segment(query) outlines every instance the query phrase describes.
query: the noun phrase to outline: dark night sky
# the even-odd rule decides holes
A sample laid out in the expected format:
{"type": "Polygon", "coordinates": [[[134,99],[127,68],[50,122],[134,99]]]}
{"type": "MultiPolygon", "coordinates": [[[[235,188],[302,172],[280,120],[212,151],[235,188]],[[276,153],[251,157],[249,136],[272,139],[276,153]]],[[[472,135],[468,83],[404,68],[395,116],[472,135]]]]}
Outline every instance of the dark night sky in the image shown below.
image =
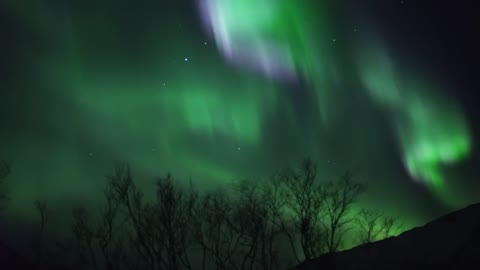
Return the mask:
{"type": "MultiPolygon", "coordinates": [[[[117,161],[130,161],[143,188],[152,185],[154,176],[171,171],[181,179],[191,178],[202,188],[224,184],[240,177],[263,177],[308,155],[318,161],[322,179],[331,179],[346,168],[358,172],[358,178],[370,186],[362,204],[396,212],[410,225],[418,225],[447,211],[478,200],[480,193],[478,166],[480,157],[476,143],[480,130],[478,122],[477,37],[478,33],[474,3],[463,1],[339,1],[329,7],[320,1],[281,1],[292,14],[280,16],[281,26],[270,29],[278,44],[293,44],[291,51],[266,59],[279,69],[288,64],[285,59],[293,59],[293,69],[297,78],[293,83],[266,76],[245,63],[233,64],[221,53],[223,43],[202,26],[202,19],[194,2],[185,0],[93,1],[23,1],[9,0],[0,4],[0,159],[12,161],[11,202],[7,215],[20,222],[30,222],[34,199],[46,199],[55,211],[62,212],[77,202],[95,202],[102,191],[105,176],[117,161]],[[463,134],[469,133],[469,154],[454,160],[451,165],[436,167],[447,185],[440,191],[413,178],[403,163],[417,141],[415,127],[431,135],[447,131],[439,143],[425,146],[432,152],[437,148],[454,149],[463,134]],[[388,48],[389,58],[399,72],[395,82],[384,73],[369,72],[382,58],[374,48],[388,48]],[[410,124],[399,121],[412,113],[412,100],[404,97],[418,95],[431,121],[410,124]],[[402,98],[391,98],[398,93],[386,90],[373,99],[363,81],[414,87],[398,90],[406,94],[402,98]],[[325,47],[328,52],[328,61],[322,61],[319,52],[325,47]],[[418,81],[426,81],[427,90],[419,86],[418,81]],[[285,29],[296,23],[305,27],[285,29]],[[400,132],[391,126],[400,125],[400,132]],[[328,125],[321,124],[327,118],[328,125]]],[[[242,27],[248,17],[252,28],[233,40],[242,53],[258,61],[260,48],[247,44],[253,41],[259,46],[267,46],[257,21],[249,17],[256,1],[246,1],[225,27],[242,27]]],[[[430,163],[417,160],[420,175],[430,163]]],[[[228,12],[228,6],[217,10],[228,12]]]]}

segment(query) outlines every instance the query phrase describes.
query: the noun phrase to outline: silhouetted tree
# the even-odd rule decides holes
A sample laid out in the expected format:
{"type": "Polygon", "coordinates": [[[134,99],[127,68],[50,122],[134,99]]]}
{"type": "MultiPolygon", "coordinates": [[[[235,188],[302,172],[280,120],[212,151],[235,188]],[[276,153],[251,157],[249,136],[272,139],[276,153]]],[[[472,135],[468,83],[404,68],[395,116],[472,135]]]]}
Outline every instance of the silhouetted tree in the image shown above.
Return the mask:
{"type": "MultiPolygon", "coordinates": [[[[116,167],[113,175],[109,176],[109,184],[112,191],[112,197],[119,205],[124,213],[128,228],[127,232],[130,246],[134,249],[129,250],[132,253],[136,252],[139,258],[134,264],[137,268],[152,269],[156,269],[159,263],[156,259],[156,255],[161,253],[160,246],[155,243],[155,236],[153,230],[152,217],[155,213],[151,204],[144,201],[143,194],[136,186],[132,177],[130,168],[128,164],[123,164],[116,167]]],[[[135,257],[135,255],[130,255],[130,257],[135,257]]]]}
{"type": "Polygon", "coordinates": [[[119,204],[124,212],[130,231],[129,244],[134,247],[141,259],[137,267],[152,269],[191,269],[190,251],[193,247],[193,234],[192,219],[197,201],[197,194],[192,190],[186,191],[176,185],[171,175],[161,178],[157,182],[156,199],[152,201],[144,200],[143,194],[135,185],[128,164],[116,168],[114,175],[110,177],[110,184],[114,200],[119,204]]]}
{"type": "Polygon", "coordinates": [[[337,182],[330,182],[325,185],[326,196],[326,200],[324,200],[324,206],[325,216],[322,221],[327,235],[326,242],[327,252],[334,252],[338,251],[342,244],[345,233],[352,228],[348,225],[354,220],[350,213],[351,207],[361,193],[365,192],[365,186],[352,180],[353,176],[348,170],[337,182]]]}
{"type": "Polygon", "coordinates": [[[282,185],[282,176],[277,174],[271,177],[262,187],[262,196],[264,199],[264,205],[266,212],[266,216],[268,219],[265,230],[262,236],[261,255],[261,261],[262,269],[269,270],[280,268],[279,261],[280,245],[279,238],[284,231],[283,226],[283,221],[285,217],[287,200],[286,202],[286,190],[284,185],[282,185]]]}
{"type": "Polygon", "coordinates": [[[284,222],[284,228],[290,242],[294,255],[299,263],[302,259],[296,250],[296,244],[294,240],[295,233],[299,234],[300,238],[300,245],[305,259],[308,260],[318,256],[322,253],[322,245],[325,238],[321,229],[322,209],[324,205],[326,197],[325,186],[316,181],[317,173],[317,168],[311,159],[306,159],[298,170],[291,170],[284,173],[283,182],[287,190],[287,203],[291,213],[287,213],[291,222],[284,222]],[[289,223],[295,228],[290,228],[289,223]]]}
{"type": "Polygon", "coordinates": [[[259,195],[259,190],[258,185],[244,181],[241,184],[238,189],[238,197],[234,204],[232,216],[232,222],[235,230],[240,236],[238,256],[238,269],[244,270],[247,269],[252,269],[256,261],[261,240],[260,237],[265,227],[266,219],[266,212],[262,204],[262,199],[259,195]]]}
{"type": "Polygon", "coordinates": [[[392,216],[384,215],[381,220],[382,234],[383,239],[389,238],[389,237],[393,236],[395,232],[399,232],[403,230],[403,225],[399,218],[397,217],[392,216]]]}
{"type": "Polygon", "coordinates": [[[376,241],[383,231],[381,220],[383,216],[382,212],[376,210],[362,209],[357,214],[355,219],[358,229],[359,242],[362,244],[370,243],[376,241]]]}
{"type": "Polygon", "coordinates": [[[269,196],[268,192],[275,191],[268,186],[250,182],[244,180],[239,187],[235,204],[234,220],[239,233],[243,234],[241,244],[242,248],[241,253],[240,269],[244,270],[249,269],[260,268],[269,269],[274,262],[275,256],[273,245],[279,225],[276,219],[278,214],[274,212],[279,210],[271,207],[276,207],[272,196],[269,196]]]}
{"type": "MultiPolygon", "coordinates": [[[[270,181],[262,182],[241,181],[233,190],[217,190],[200,196],[190,183],[190,189],[181,188],[169,173],[156,181],[156,196],[150,200],[145,199],[143,193],[137,188],[128,165],[117,166],[113,174],[108,177],[108,184],[104,193],[105,203],[99,214],[92,215],[82,208],[78,208],[73,211],[72,231],[85,267],[96,269],[170,269],[175,270],[186,269],[249,270],[260,269],[267,270],[278,269],[280,259],[286,261],[286,257],[280,258],[280,245],[289,242],[297,262],[312,259],[327,251],[332,252],[338,250],[351,221],[350,212],[352,204],[364,190],[363,185],[353,182],[351,174],[347,173],[337,182],[317,182],[317,167],[310,159],[306,159],[299,168],[284,171],[273,176],[270,181]],[[200,259],[201,264],[192,264],[192,256],[200,259]]],[[[36,203],[37,208],[43,221],[45,206],[41,203],[36,203]]],[[[388,225],[390,220],[382,220],[388,225]]]]}
{"type": "Polygon", "coordinates": [[[241,181],[234,189],[230,195],[221,191],[208,192],[196,206],[193,216],[195,231],[194,235],[201,252],[202,269],[237,269],[241,270],[262,269],[275,269],[278,261],[278,244],[276,240],[282,231],[282,225],[280,217],[285,203],[280,201],[281,195],[279,182],[272,181],[262,184],[255,183],[248,181],[241,181]]]}
{"type": "Polygon", "coordinates": [[[126,252],[124,248],[125,243],[123,227],[124,221],[119,215],[118,211],[119,207],[119,201],[115,199],[115,192],[112,185],[108,185],[104,192],[105,204],[103,208],[101,208],[98,216],[94,215],[93,217],[83,208],[77,208],[73,210],[73,218],[72,229],[80,254],[83,264],[91,265],[95,268],[110,270],[126,268],[126,252]]]}
{"type": "Polygon", "coordinates": [[[382,211],[374,210],[363,209],[357,213],[355,220],[358,226],[358,231],[360,244],[368,243],[387,238],[392,236],[393,231],[401,230],[402,226],[398,218],[389,216],[382,211]]]}
{"type": "Polygon", "coordinates": [[[105,267],[106,270],[121,269],[124,263],[126,263],[125,258],[124,242],[123,235],[124,236],[122,228],[124,221],[119,215],[119,201],[115,199],[114,191],[112,186],[109,184],[104,192],[105,201],[105,205],[100,215],[100,219],[95,231],[95,237],[97,241],[101,255],[102,255],[105,267]]]}
{"type": "Polygon", "coordinates": [[[178,269],[183,268],[190,269],[192,268],[189,255],[190,250],[193,244],[193,237],[191,223],[191,219],[197,199],[196,193],[192,190],[187,192],[176,186],[170,173],[164,178],[160,178],[157,182],[157,201],[154,209],[156,210],[154,223],[155,227],[155,233],[159,236],[157,240],[163,247],[165,253],[160,255],[166,263],[167,269],[178,269]]]}
{"type": "Polygon", "coordinates": [[[238,264],[235,263],[234,256],[236,256],[240,248],[239,246],[242,236],[238,229],[233,223],[232,219],[234,208],[233,202],[227,197],[225,193],[220,191],[211,192],[205,195],[195,212],[195,238],[202,251],[202,269],[216,269],[220,270],[233,269],[237,269],[238,264]]]}
{"type": "Polygon", "coordinates": [[[75,208],[72,212],[73,218],[73,222],[71,226],[71,229],[74,235],[81,259],[82,266],[86,266],[90,264],[94,269],[98,269],[96,253],[94,247],[94,242],[95,232],[91,225],[92,221],[86,210],[83,208],[75,208]]]}

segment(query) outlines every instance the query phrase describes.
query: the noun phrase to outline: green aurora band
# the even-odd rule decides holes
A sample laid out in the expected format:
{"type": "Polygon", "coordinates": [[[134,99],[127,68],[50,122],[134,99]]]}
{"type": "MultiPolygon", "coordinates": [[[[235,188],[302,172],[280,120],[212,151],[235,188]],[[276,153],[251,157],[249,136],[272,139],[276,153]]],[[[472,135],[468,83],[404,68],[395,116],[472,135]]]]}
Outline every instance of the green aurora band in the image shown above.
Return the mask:
{"type": "Polygon", "coordinates": [[[459,107],[451,97],[442,96],[441,91],[413,75],[398,68],[382,46],[370,42],[367,48],[359,51],[358,68],[362,80],[372,100],[385,109],[385,112],[391,115],[393,127],[396,133],[406,167],[414,178],[423,181],[442,201],[455,206],[454,199],[448,195],[448,187],[443,171],[444,165],[451,164],[462,160],[467,157],[471,150],[471,137],[468,125],[459,107]]]}
{"type": "Polygon", "coordinates": [[[329,87],[330,73],[329,67],[332,62],[332,36],[329,24],[330,20],[328,14],[328,1],[314,1],[316,7],[312,9],[312,3],[305,1],[300,5],[298,1],[292,0],[198,0],[203,19],[208,30],[212,32],[218,47],[228,61],[258,70],[276,79],[282,80],[293,77],[301,77],[313,88],[323,122],[327,125],[332,112],[329,87]]]}
{"type": "MultiPolygon", "coordinates": [[[[281,70],[291,70],[311,82],[318,98],[318,105],[322,120],[331,118],[327,109],[333,101],[327,94],[329,88],[326,82],[331,74],[327,72],[331,63],[326,55],[333,53],[327,46],[325,41],[330,41],[328,32],[328,7],[325,0],[321,6],[301,5],[298,1],[288,0],[249,1],[245,0],[201,0],[204,16],[210,24],[219,47],[227,58],[237,58],[242,61],[245,57],[252,57],[263,70],[270,74],[274,68],[281,70]],[[311,23],[312,18],[316,20],[316,25],[321,27],[314,32],[311,23]],[[272,51],[284,53],[281,55],[269,53],[272,51]],[[252,11],[258,12],[252,15],[252,11]]],[[[442,171],[442,165],[456,162],[466,157],[470,152],[471,142],[469,131],[465,118],[452,99],[441,98],[428,84],[423,83],[424,78],[416,78],[407,73],[399,75],[390,58],[384,53],[381,45],[370,42],[366,50],[358,50],[358,72],[372,101],[386,109],[391,114],[394,127],[407,169],[414,178],[424,181],[432,191],[446,201],[447,189],[442,171]]]]}

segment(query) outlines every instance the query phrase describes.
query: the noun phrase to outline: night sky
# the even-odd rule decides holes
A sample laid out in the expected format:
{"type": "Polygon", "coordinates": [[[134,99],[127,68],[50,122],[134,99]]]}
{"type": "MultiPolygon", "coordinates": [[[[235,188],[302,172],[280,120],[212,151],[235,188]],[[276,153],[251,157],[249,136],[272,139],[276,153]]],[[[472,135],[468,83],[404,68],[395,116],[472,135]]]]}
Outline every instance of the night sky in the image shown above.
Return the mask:
{"type": "Polygon", "coordinates": [[[480,200],[478,135],[478,82],[475,38],[478,34],[472,4],[435,1],[384,0],[352,1],[276,0],[210,0],[198,1],[176,0],[89,0],[77,1],[5,0],[0,5],[0,159],[12,161],[13,169],[10,179],[11,199],[7,214],[27,223],[32,217],[34,199],[46,199],[52,212],[65,213],[76,203],[95,203],[101,196],[107,175],[117,162],[129,162],[141,187],[151,188],[156,176],[171,172],[181,181],[191,180],[201,188],[210,188],[244,178],[264,179],[277,170],[297,163],[309,155],[319,164],[320,179],[331,180],[348,169],[354,172],[358,181],[368,184],[368,193],[362,197],[362,205],[396,213],[410,225],[419,225],[436,216],[480,200]]]}

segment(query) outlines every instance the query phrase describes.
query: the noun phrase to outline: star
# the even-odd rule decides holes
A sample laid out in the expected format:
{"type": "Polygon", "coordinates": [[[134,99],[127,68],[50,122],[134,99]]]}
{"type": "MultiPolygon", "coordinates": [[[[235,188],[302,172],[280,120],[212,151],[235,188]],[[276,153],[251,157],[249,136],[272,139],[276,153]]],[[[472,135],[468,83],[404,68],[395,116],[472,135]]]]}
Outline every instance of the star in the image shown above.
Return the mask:
{"type": "Polygon", "coordinates": [[[237,150],[241,150],[240,146],[239,148],[238,146],[237,150]]]}
{"type": "Polygon", "coordinates": [[[184,58],[184,61],[187,62],[190,60],[188,58],[184,58]]]}
{"type": "Polygon", "coordinates": [[[207,45],[207,42],[204,42],[204,45],[207,45]]]}

